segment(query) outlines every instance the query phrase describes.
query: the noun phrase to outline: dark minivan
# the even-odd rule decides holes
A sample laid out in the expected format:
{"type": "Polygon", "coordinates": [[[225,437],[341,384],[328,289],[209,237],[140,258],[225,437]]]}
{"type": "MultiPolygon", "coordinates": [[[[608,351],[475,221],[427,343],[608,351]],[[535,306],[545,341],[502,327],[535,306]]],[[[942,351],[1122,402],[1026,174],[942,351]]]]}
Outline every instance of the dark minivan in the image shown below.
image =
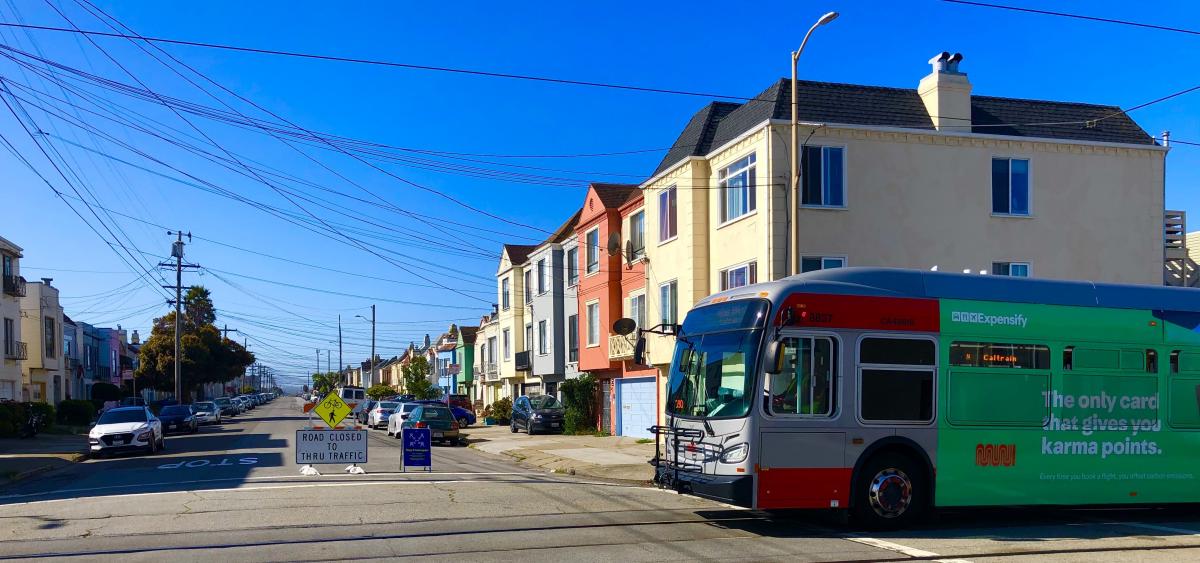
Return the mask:
{"type": "Polygon", "coordinates": [[[511,430],[514,434],[521,428],[531,435],[542,431],[561,432],[563,428],[564,409],[562,403],[552,396],[521,396],[513,404],[511,420],[511,430]]]}

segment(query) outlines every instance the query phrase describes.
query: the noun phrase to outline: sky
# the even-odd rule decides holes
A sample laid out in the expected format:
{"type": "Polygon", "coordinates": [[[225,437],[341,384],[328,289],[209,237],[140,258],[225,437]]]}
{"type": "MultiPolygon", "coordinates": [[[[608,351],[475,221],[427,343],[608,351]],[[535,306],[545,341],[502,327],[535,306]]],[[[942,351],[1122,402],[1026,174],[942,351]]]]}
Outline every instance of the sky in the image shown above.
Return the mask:
{"type": "MultiPolygon", "coordinates": [[[[185,260],[203,267],[183,274],[184,285],[201,284],[211,289],[219,318],[289,385],[301,384],[316,367],[317,350],[332,350],[331,367],[338,366],[338,315],[343,327],[342,364],[358,363],[370,353],[370,305],[376,304],[376,353],[387,358],[428,334],[435,339],[453,323],[474,325],[495,300],[495,272],[501,244],[541,241],[582,203],[587,181],[639,182],[649,175],[692,114],[714,98],[589,87],[168,45],[160,47],[197,74],[148,47],[161,61],[124,39],[0,28],[0,60],[9,108],[0,106],[0,133],[13,147],[0,149],[0,235],[24,248],[22,272],[27,279],[54,278],[67,314],[76,320],[148,333],[154,318],[167,312],[165,289],[174,273],[153,268],[171,252],[167,228],[192,233],[185,260]],[[354,157],[312,138],[304,142],[229,122],[244,116],[352,144],[354,157]],[[29,55],[55,62],[54,74],[29,55]]],[[[789,74],[789,54],[820,14],[836,9],[841,17],[814,33],[799,64],[802,79],[914,88],[938,51],[960,52],[975,94],[1133,106],[1197,85],[1200,36],[961,5],[939,1],[575,2],[114,2],[91,0],[94,5],[142,36],[747,97],[789,74]]],[[[1014,5],[1200,30],[1200,4],[1182,3],[1024,1],[1014,5]]],[[[110,31],[83,0],[4,0],[0,21],[110,31]]],[[[1200,91],[1134,111],[1131,115],[1149,134],[1200,143],[1200,91]]],[[[1200,217],[1200,146],[1174,145],[1167,158],[1167,206],[1200,217]]]]}

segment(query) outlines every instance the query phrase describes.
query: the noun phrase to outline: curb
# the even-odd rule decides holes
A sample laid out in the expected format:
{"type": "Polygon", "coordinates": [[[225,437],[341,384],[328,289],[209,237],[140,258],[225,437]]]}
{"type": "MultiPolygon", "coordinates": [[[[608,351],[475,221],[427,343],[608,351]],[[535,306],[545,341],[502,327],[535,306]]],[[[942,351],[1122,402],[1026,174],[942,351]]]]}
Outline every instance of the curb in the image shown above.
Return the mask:
{"type": "MultiPolygon", "coordinates": [[[[16,474],[9,478],[0,480],[0,488],[41,474],[63,468],[48,464],[30,469],[16,474]]],[[[76,453],[71,455],[70,458],[58,458],[71,463],[80,463],[90,459],[90,453],[76,453]]]]}
{"type": "MultiPolygon", "coordinates": [[[[525,466],[545,470],[554,474],[575,476],[606,480],[619,483],[643,485],[651,483],[650,479],[632,479],[613,477],[604,473],[605,466],[590,464],[560,468],[548,469],[547,466],[559,462],[580,463],[576,460],[555,456],[550,453],[539,450],[528,450],[514,449],[502,451],[501,454],[510,458],[525,466]],[[525,452],[535,451],[545,456],[538,464],[525,462],[530,456],[525,452]]],[[[471,449],[477,449],[472,444],[471,449]]]]}

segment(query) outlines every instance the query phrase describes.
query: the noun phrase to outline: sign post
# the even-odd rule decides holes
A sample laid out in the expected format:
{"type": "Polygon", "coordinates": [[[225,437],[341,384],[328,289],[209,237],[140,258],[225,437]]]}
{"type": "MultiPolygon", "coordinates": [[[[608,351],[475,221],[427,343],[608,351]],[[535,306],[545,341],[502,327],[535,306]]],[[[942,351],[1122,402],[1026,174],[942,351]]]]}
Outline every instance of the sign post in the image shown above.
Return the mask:
{"type": "Polygon", "coordinates": [[[430,428],[403,428],[402,433],[402,442],[403,446],[401,470],[406,473],[409,468],[422,468],[428,472],[432,472],[431,449],[431,439],[430,428]]]}

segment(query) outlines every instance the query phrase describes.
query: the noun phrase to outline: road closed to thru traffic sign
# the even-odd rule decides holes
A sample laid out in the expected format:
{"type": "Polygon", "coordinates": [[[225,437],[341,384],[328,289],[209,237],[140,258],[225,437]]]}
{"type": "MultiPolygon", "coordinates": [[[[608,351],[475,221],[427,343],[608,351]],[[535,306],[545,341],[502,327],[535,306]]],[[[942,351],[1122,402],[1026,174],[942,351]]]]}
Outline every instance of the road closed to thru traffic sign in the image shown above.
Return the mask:
{"type": "Polygon", "coordinates": [[[296,430],[295,448],[297,464],[337,464],[341,463],[362,464],[367,462],[367,450],[368,434],[366,430],[296,430]]]}

